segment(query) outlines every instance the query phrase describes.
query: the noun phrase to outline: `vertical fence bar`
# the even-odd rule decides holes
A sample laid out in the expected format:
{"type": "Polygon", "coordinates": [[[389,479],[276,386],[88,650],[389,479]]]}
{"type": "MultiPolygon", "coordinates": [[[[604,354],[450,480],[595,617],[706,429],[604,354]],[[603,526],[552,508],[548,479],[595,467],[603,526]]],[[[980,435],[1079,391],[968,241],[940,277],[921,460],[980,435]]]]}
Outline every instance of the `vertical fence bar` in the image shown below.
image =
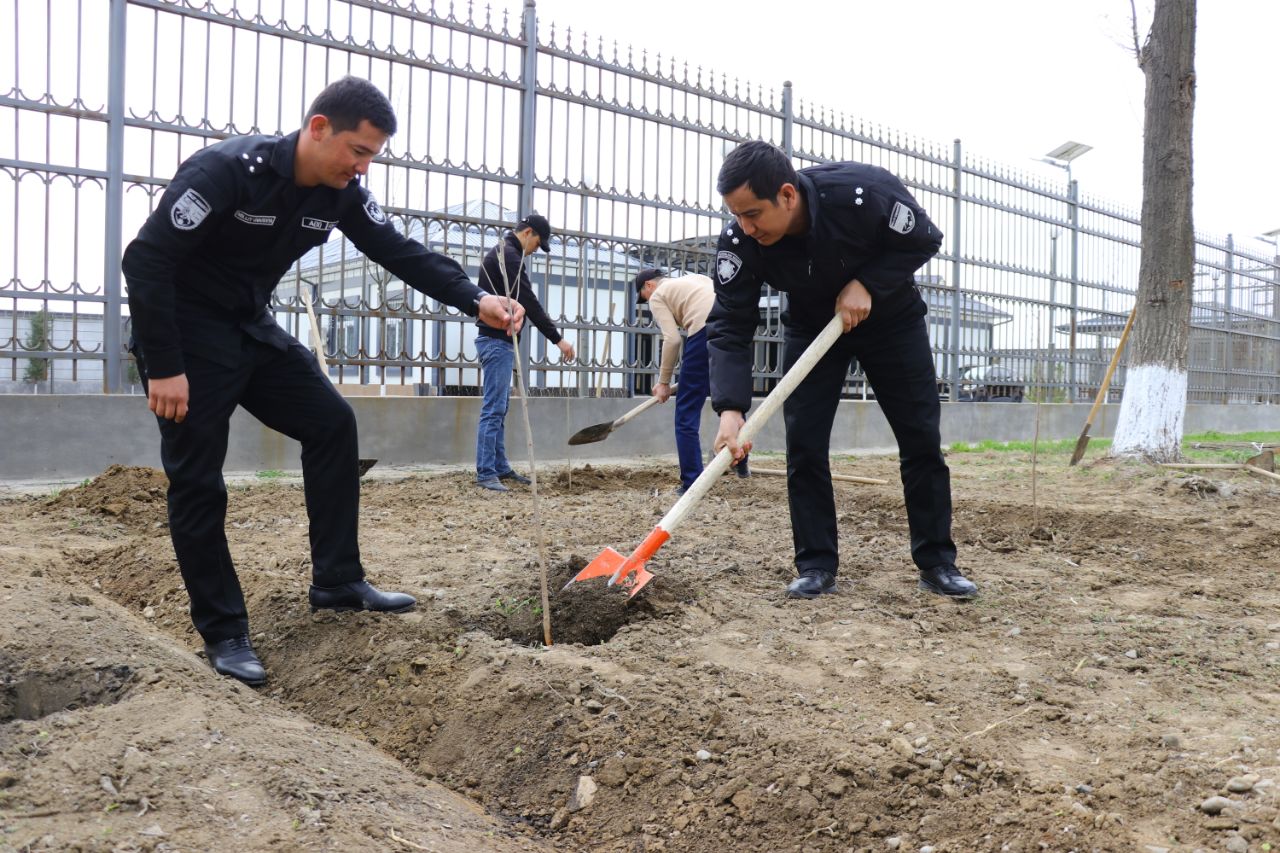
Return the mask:
{"type": "Polygon", "coordinates": [[[783,128],[782,137],[783,149],[789,159],[794,155],[794,145],[793,141],[794,129],[793,91],[792,81],[784,81],[782,94],[783,128]]]}
{"type": "Polygon", "coordinates": [[[953,192],[952,241],[952,294],[950,349],[949,356],[950,402],[959,402],[961,310],[962,301],[961,288],[961,253],[962,249],[961,232],[963,159],[961,139],[955,138],[953,146],[953,192]]]}
{"type": "Polygon", "coordinates": [[[122,299],[121,272],[123,201],[123,155],[127,0],[111,0],[109,25],[108,86],[107,181],[105,201],[104,266],[104,292],[103,345],[106,359],[103,380],[103,393],[115,393],[120,390],[121,372],[121,303],[122,299]]]}
{"type": "MultiPolygon", "coordinates": [[[[788,159],[792,159],[794,155],[794,106],[792,81],[784,81],[782,97],[783,121],[782,141],[784,151],[788,159]]],[[[781,290],[778,294],[778,316],[789,310],[789,293],[781,290]]],[[[767,362],[763,367],[768,368],[767,362]]]]}
{"type": "MultiPolygon", "coordinates": [[[[1048,329],[1048,355],[1049,373],[1047,377],[1052,379],[1052,386],[1056,386],[1058,379],[1056,371],[1057,361],[1055,338],[1056,334],[1054,326],[1056,322],[1058,270],[1058,245],[1059,233],[1055,230],[1050,236],[1051,245],[1050,258],[1049,300],[1048,314],[1049,318],[1048,329]]],[[[1038,400],[1043,401],[1043,389],[1038,400]]],[[[1054,387],[1054,397],[1056,397],[1056,387],[1054,387]]]]}
{"type": "Polygon", "coordinates": [[[523,19],[525,44],[523,48],[521,132],[520,176],[521,176],[518,218],[526,217],[533,209],[535,139],[535,106],[537,94],[537,21],[535,0],[525,0],[523,19]]]}
{"type": "Polygon", "coordinates": [[[1234,325],[1232,321],[1232,309],[1235,257],[1234,234],[1228,233],[1226,240],[1226,258],[1224,280],[1223,324],[1226,330],[1224,338],[1224,358],[1223,362],[1224,378],[1224,403],[1231,402],[1232,395],[1233,375],[1234,325]]]}
{"type": "Polygon", "coordinates": [[[1079,208],[1078,182],[1070,178],[1068,186],[1068,207],[1070,235],[1070,324],[1069,347],[1069,402],[1075,402],[1079,397],[1077,362],[1078,295],[1079,224],[1078,220],[1079,208]]]}

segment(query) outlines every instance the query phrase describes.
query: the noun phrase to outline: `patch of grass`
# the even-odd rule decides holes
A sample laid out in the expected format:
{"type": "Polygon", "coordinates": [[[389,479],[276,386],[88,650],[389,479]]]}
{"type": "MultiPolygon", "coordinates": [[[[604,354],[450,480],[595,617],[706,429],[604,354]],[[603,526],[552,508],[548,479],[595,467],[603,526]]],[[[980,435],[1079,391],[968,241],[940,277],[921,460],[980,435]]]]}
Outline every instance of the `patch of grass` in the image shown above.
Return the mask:
{"type": "Polygon", "coordinates": [[[1209,431],[1183,436],[1183,454],[1188,460],[1206,462],[1240,463],[1257,454],[1253,448],[1199,449],[1190,446],[1196,443],[1230,442],[1234,443],[1247,442],[1262,444],[1280,444],[1280,432],[1272,431],[1257,431],[1227,434],[1214,431],[1209,431]]]}
{"type": "MultiPolygon", "coordinates": [[[[1206,462],[1241,462],[1256,454],[1251,448],[1208,449],[1191,447],[1195,443],[1233,442],[1250,442],[1262,444],[1280,444],[1280,431],[1258,431],[1235,433],[1221,433],[1214,430],[1200,433],[1185,435],[1183,441],[1183,454],[1188,460],[1206,462]]],[[[998,453],[1018,452],[1031,453],[1033,442],[1024,440],[1005,441],[985,440],[977,442],[957,441],[945,448],[949,454],[981,453],[993,452],[998,453]]],[[[1074,450],[1077,438],[1040,441],[1037,451],[1040,455],[1071,454],[1074,450]]],[[[1112,442],[1109,438],[1091,437],[1088,446],[1088,456],[1095,456],[1108,450],[1112,442]]]]}
{"type": "Polygon", "coordinates": [[[1185,435],[1184,442],[1212,442],[1216,441],[1253,442],[1268,444],[1275,444],[1280,443],[1280,431],[1259,431],[1236,433],[1223,433],[1211,430],[1207,432],[1185,435]]]}
{"type": "Polygon", "coordinates": [[[286,473],[283,471],[275,469],[266,469],[268,470],[257,471],[255,476],[260,479],[273,479],[285,477],[286,473]]]}
{"type": "Polygon", "coordinates": [[[505,616],[510,617],[528,608],[534,616],[541,616],[542,608],[538,598],[532,596],[522,599],[509,599],[495,598],[494,609],[505,616]]]}
{"type": "MultiPolygon", "coordinates": [[[[948,446],[947,453],[1016,452],[1030,453],[1033,449],[1031,441],[1020,440],[1010,441],[985,440],[974,443],[959,441],[948,446]]],[[[1037,452],[1041,454],[1070,453],[1074,451],[1077,439],[1046,440],[1039,442],[1037,452]]],[[[1112,440],[1105,438],[1091,438],[1089,445],[1090,451],[1109,448],[1112,440]]]]}

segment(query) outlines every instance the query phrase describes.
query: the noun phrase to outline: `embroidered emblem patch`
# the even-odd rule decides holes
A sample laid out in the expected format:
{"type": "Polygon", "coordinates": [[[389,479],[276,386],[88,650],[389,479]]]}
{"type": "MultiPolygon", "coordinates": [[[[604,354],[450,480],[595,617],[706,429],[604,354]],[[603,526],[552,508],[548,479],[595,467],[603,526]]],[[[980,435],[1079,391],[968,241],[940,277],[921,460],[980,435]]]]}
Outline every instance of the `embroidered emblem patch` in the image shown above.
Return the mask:
{"type": "Polygon", "coordinates": [[[276,217],[272,215],[256,215],[247,213],[241,210],[237,210],[234,214],[235,218],[240,221],[250,225],[267,226],[275,225],[276,217]]]}
{"type": "Polygon", "coordinates": [[[900,202],[896,202],[890,214],[889,221],[889,228],[902,234],[907,234],[911,232],[915,225],[915,216],[909,207],[900,202]]]}
{"type": "Polygon", "coordinates": [[[726,284],[736,277],[741,268],[742,264],[741,258],[733,252],[723,250],[718,252],[717,259],[717,276],[721,284],[726,284]]]}
{"type": "Polygon", "coordinates": [[[196,190],[188,188],[171,207],[170,217],[172,225],[179,230],[192,230],[199,226],[211,211],[211,206],[196,190]]]}
{"type": "Polygon", "coordinates": [[[387,219],[385,212],[381,209],[376,200],[371,195],[364,205],[364,210],[371,221],[375,224],[381,224],[386,223],[387,219]]]}
{"type": "Polygon", "coordinates": [[[301,226],[308,229],[323,231],[330,231],[337,225],[337,221],[328,221],[312,217],[302,217],[301,226]]]}

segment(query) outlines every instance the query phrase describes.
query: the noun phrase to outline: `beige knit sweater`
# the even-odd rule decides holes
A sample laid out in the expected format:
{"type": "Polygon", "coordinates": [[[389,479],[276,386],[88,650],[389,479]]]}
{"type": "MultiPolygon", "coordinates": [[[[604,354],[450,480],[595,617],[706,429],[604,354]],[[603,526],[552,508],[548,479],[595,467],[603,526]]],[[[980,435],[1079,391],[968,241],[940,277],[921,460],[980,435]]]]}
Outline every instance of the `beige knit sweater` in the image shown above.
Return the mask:
{"type": "Polygon", "coordinates": [[[648,300],[650,311],[662,332],[663,338],[658,381],[662,383],[670,383],[682,346],[681,329],[688,335],[694,335],[703,328],[714,301],[714,287],[710,277],[698,274],[662,279],[648,300]]]}

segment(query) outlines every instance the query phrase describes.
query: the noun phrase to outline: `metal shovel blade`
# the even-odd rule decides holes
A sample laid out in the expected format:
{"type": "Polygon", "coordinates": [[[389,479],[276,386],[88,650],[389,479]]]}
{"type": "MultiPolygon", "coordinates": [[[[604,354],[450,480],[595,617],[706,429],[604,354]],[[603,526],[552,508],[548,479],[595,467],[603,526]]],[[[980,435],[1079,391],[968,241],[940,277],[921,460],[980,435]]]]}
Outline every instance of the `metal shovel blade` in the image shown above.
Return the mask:
{"type": "Polygon", "coordinates": [[[1087,423],[1078,439],[1074,450],[1069,462],[1069,466],[1074,466],[1080,462],[1083,458],[1090,440],[1089,432],[1090,424],[1087,423]]]}
{"type": "Polygon", "coordinates": [[[371,468],[375,466],[378,460],[376,459],[371,459],[363,458],[358,460],[358,476],[363,477],[371,468]]]}
{"type": "MultiPolygon", "coordinates": [[[[616,429],[622,426],[632,419],[660,402],[657,397],[650,397],[639,405],[614,420],[586,427],[569,438],[567,444],[572,445],[578,445],[597,442],[604,440],[616,429]]],[[[678,383],[671,386],[673,392],[679,388],[678,383]]]]}
{"type": "Polygon", "coordinates": [[[596,558],[565,584],[564,591],[575,582],[606,576],[610,577],[609,586],[617,584],[628,591],[628,598],[633,597],[653,578],[653,574],[644,568],[643,564],[647,556],[636,558],[643,549],[637,549],[637,553],[628,558],[610,547],[606,547],[596,558]]]}
{"type": "Polygon", "coordinates": [[[610,421],[583,428],[568,439],[568,445],[580,445],[602,441],[607,438],[614,428],[614,421],[610,421]]]}

